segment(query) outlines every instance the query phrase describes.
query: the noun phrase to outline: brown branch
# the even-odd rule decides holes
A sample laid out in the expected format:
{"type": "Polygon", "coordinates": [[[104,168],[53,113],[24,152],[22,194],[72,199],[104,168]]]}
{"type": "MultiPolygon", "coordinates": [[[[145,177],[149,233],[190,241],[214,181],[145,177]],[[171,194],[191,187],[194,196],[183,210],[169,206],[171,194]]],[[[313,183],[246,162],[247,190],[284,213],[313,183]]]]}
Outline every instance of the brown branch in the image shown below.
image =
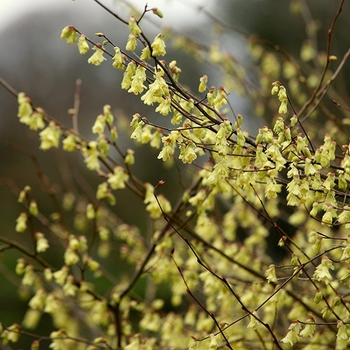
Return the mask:
{"type": "MultiPolygon", "coordinates": [[[[300,117],[304,111],[313,103],[319,93],[325,78],[331,59],[330,58],[331,43],[332,37],[336,23],[342,11],[343,5],[345,0],[341,0],[338,10],[334,18],[328,31],[327,50],[326,49],[327,57],[326,62],[318,85],[309,100],[305,102],[305,103],[299,111],[298,114],[300,117]]],[[[304,117],[302,121],[304,121],[304,117]]]]}

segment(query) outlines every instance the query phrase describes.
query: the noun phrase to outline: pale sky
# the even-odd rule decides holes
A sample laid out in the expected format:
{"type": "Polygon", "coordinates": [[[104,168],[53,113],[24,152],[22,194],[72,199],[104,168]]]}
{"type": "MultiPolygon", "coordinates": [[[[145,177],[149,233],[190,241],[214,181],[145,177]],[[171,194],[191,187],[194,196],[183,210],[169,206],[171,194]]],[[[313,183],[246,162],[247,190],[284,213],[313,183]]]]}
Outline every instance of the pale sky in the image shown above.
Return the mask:
{"type": "MultiPolygon", "coordinates": [[[[26,14],[30,15],[31,11],[46,10],[52,10],[58,7],[63,8],[72,12],[77,11],[77,16],[79,13],[79,9],[83,7],[87,7],[91,8],[92,14],[99,6],[92,0],[29,0],[0,0],[0,30],[12,22],[26,14]]],[[[173,23],[177,23],[181,22],[182,26],[197,24],[198,26],[198,21],[205,20],[205,15],[198,13],[198,6],[205,4],[206,9],[210,11],[214,4],[214,0],[126,0],[122,0],[122,2],[127,2],[132,3],[135,7],[141,11],[147,2],[149,8],[158,7],[164,14],[164,19],[173,23]]],[[[101,0],[102,3],[112,9],[115,9],[117,0],[101,0]]]]}

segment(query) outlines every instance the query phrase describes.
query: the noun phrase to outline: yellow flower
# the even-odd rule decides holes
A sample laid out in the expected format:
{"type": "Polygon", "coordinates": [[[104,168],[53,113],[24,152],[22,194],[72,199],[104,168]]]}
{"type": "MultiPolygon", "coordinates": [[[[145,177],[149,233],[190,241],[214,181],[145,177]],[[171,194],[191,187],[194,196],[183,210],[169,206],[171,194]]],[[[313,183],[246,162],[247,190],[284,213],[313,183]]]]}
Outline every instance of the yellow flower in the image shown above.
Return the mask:
{"type": "Polygon", "coordinates": [[[18,96],[18,105],[19,103],[18,110],[18,115],[20,122],[24,124],[29,125],[31,114],[32,116],[33,110],[31,104],[31,100],[27,97],[26,97],[24,93],[19,93],[18,96]]]}
{"type": "Polygon", "coordinates": [[[43,310],[45,306],[46,297],[46,293],[44,289],[39,289],[29,302],[28,304],[30,307],[31,308],[37,310],[43,310]]]}
{"type": "Polygon", "coordinates": [[[37,108],[37,110],[33,112],[29,121],[29,123],[28,125],[31,130],[35,130],[42,129],[45,127],[44,118],[44,112],[41,108],[37,108]]]}
{"type": "Polygon", "coordinates": [[[53,122],[50,122],[48,126],[42,131],[41,131],[39,135],[41,140],[40,149],[45,150],[47,150],[54,147],[54,148],[58,148],[59,144],[59,140],[61,135],[61,131],[59,127],[53,122]]]}
{"type": "Polygon", "coordinates": [[[153,105],[153,103],[160,103],[164,102],[164,98],[170,95],[168,86],[164,78],[163,79],[164,72],[162,69],[158,68],[155,73],[155,78],[154,82],[149,85],[149,89],[141,98],[142,101],[147,105],[153,105]]]}
{"type": "Polygon", "coordinates": [[[126,154],[124,160],[125,164],[132,165],[135,163],[134,151],[131,149],[127,149],[126,154]]]}
{"type": "Polygon", "coordinates": [[[133,34],[129,34],[128,39],[126,46],[126,50],[131,51],[135,51],[135,50],[137,46],[137,36],[136,36],[133,34]]]}
{"type": "Polygon", "coordinates": [[[142,32],[139,26],[138,25],[136,20],[134,16],[131,16],[128,25],[130,30],[133,35],[138,36],[142,32]]]}
{"type": "Polygon", "coordinates": [[[27,265],[25,268],[24,277],[23,275],[22,284],[25,285],[31,286],[34,284],[36,275],[35,277],[34,269],[33,265],[27,265]]]}
{"type": "Polygon", "coordinates": [[[74,283],[74,277],[71,275],[70,274],[67,278],[67,280],[63,287],[63,292],[64,290],[65,295],[73,297],[75,296],[78,290],[78,288],[74,283]]]}
{"type": "Polygon", "coordinates": [[[86,38],[84,34],[80,35],[78,42],[78,49],[80,54],[86,54],[88,52],[89,48],[89,46],[86,40],[86,38]]]}
{"type": "Polygon", "coordinates": [[[96,198],[99,200],[107,197],[108,193],[108,183],[106,182],[102,182],[104,183],[99,184],[97,189],[96,198]]]}
{"type": "Polygon", "coordinates": [[[200,79],[200,82],[198,90],[199,92],[203,92],[206,91],[207,87],[208,78],[207,75],[203,75],[200,79]]]}
{"type": "Polygon", "coordinates": [[[169,96],[165,96],[162,100],[158,106],[155,111],[158,112],[164,116],[167,116],[171,111],[172,110],[171,105],[171,97],[169,96]]]}
{"type": "Polygon", "coordinates": [[[152,56],[164,56],[166,53],[165,47],[166,47],[164,40],[163,41],[164,35],[160,33],[155,38],[152,44],[151,43],[152,51],[152,56]]]}
{"type": "Polygon", "coordinates": [[[72,152],[76,150],[77,148],[77,137],[72,133],[71,133],[64,139],[62,143],[63,145],[63,149],[68,152],[72,152]]]}
{"type": "Polygon", "coordinates": [[[45,237],[43,233],[38,232],[35,234],[36,242],[36,250],[38,253],[43,252],[44,252],[49,248],[49,244],[47,239],[45,237]]]}
{"type": "Polygon", "coordinates": [[[190,142],[186,145],[181,145],[180,148],[180,152],[179,159],[181,159],[184,164],[186,163],[190,164],[197,158],[197,154],[195,152],[195,146],[193,142],[190,142]]]}
{"type": "Polygon", "coordinates": [[[330,275],[329,269],[334,270],[334,267],[332,262],[327,256],[323,256],[321,262],[316,268],[315,273],[314,271],[313,277],[315,280],[325,282],[327,285],[333,279],[331,273],[330,275]]]}
{"type": "Polygon", "coordinates": [[[288,343],[292,346],[300,339],[299,332],[300,332],[302,327],[301,326],[297,321],[293,321],[289,327],[289,331],[286,336],[282,339],[281,340],[282,343],[288,343]]]}
{"type": "Polygon", "coordinates": [[[77,34],[76,30],[74,26],[67,26],[62,30],[60,38],[64,40],[69,44],[72,44],[76,42],[77,38],[77,34]]]}
{"type": "Polygon", "coordinates": [[[62,287],[65,282],[68,275],[68,270],[69,270],[68,266],[64,266],[60,269],[62,270],[58,270],[52,274],[57,284],[61,285],[62,287]]]}
{"type": "Polygon", "coordinates": [[[96,171],[100,169],[99,157],[100,153],[98,149],[98,146],[96,141],[92,141],[90,142],[89,142],[88,146],[82,149],[82,153],[84,154],[85,158],[84,160],[86,164],[88,169],[93,171],[96,170],[96,171]]]}
{"type": "Polygon", "coordinates": [[[27,214],[24,212],[22,212],[16,220],[16,226],[15,228],[16,232],[24,232],[26,230],[27,226],[27,214]]]}
{"type": "Polygon", "coordinates": [[[113,174],[109,174],[108,183],[112,189],[117,190],[115,189],[120,189],[125,188],[125,184],[128,180],[129,178],[128,174],[124,172],[124,170],[121,166],[117,166],[114,168],[114,172],[113,174]]]}
{"type": "Polygon", "coordinates": [[[144,61],[147,60],[149,60],[151,57],[151,52],[149,47],[148,45],[142,49],[142,50],[141,54],[140,59],[144,61]]]}
{"type": "Polygon", "coordinates": [[[107,59],[103,56],[104,52],[101,47],[97,46],[95,46],[94,45],[93,50],[95,50],[95,53],[88,59],[88,63],[91,64],[98,66],[104,61],[107,59]]]}
{"type": "Polygon", "coordinates": [[[146,80],[146,69],[142,66],[138,66],[134,74],[131,79],[131,85],[128,91],[129,93],[133,93],[136,95],[143,92],[143,90],[147,87],[143,84],[146,80]]]}
{"type": "Polygon", "coordinates": [[[115,54],[112,59],[113,59],[113,67],[118,69],[123,70],[124,68],[124,60],[125,62],[124,56],[123,56],[119,47],[114,47],[115,54]]]}
{"type": "Polygon", "coordinates": [[[124,73],[123,78],[121,85],[122,89],[126,90],[130,88],[131,87],[132,79],[136,71],[136,65],[134,61],[131,61],[127,66],[127,67],[124,73]]]}
{"type": "Polygon", "coordinates": [[[92,128],[92,133],[95,134],[102,134],[104,131],[106,120],[105,116],[102,114],[100,114],[96,119],[96,120],[92,128]]]}
{"type": "Polygon", "coordinates": [[[92,203],[89,203],[86,208],[86,215],[89,220],[90,220],[94,219],[96,215],[94,207],[92,203]]]}

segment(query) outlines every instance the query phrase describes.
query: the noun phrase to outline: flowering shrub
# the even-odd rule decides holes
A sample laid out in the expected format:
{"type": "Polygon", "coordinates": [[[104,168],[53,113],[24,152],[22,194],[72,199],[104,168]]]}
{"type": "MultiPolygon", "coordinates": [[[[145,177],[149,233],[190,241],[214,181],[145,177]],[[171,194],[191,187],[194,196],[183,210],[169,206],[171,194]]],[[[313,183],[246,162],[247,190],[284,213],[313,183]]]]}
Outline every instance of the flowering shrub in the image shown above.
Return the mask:
{"type": "Polygon", "coordinates": [[[181,163],[191,171],[191,184],[178,195],[177,201],[169,200],[161,191],[167,184],[161,179],[152,185],[134,174],[133,166],[137,159],[137,150],[124,149],[118,138],[119,125],[112,105],[103,106],[91,130],[95,137],[90,141],[78,133],[77,128],[69,129],[50,116],[22,92],[17,95],[19,121],[39,133],[41,151],[62,147],[65,152],[80,152],[88,170],[96,173],[101,178],[93,199],[69,192],[54,196],[57,210],[51,217],[44,216],[28,186],[21,190],[18,201],[24,205],[15,225],[15,232],[32,236],[32,246],[21,246],[19,235],[10,240],[0,236],[0,241],[21,252],[15,271],[29,294],[27,313],[14,325],[1,324],[1,337],[4,344],[16,343],[23,333],[33,337],[31,349],[39,349],[41,343],[49,339],[51,349],[286,349],[292,346],[305,349],[348,349],[350,332],[349,304],[350,214],[348,191],[350,180],[350,146],[347,133],[348,117],[337,118],[328,110],[329,95],[339,110],[349,111],[337,101],[337,91],[331,89],[350,53],[346,52],[339,60],[331,54],[332,38],[344,1],[341,1],[328,33],[327,52],[319,53],[310,43],[302,47],[300,60],[282,57],[256,39],[247,39],[251,54],[256,61],[259,93],[249,91],[244,79],[232,77],[230,68],[237,63],[216,44],[204,51],[186,38],[171,39],[161,32],[151,40],[143,30],[143,19],[147,16],[163,16],[159,9],[146,7],[139,17],[132,16],[127,20],[107,9],[121,25],[127,25],[130,33],[126,42],[115,44],[107,34],[97,33],[97,41],[88,37],[79,29],[70,25],[62,30],[61,39],[78,46],[79,53],[89,55],[87,62],[93,65],[109,64],[123,73],[121,88],[150,106],[168,121],[160,125],[138,113],[130,117],[130,137],[137,144],[147,144],[158,151],[157,159],[175,167],[181,163]],[[191,44],[199,55],[221,68],[225,79],[230,76],[233,81],[229,87],[209,87],[210,76],[192,77],[198,80],[198,92],[191,92],[181,84],[181,64],[169,58],[166,49],[173,44],[184,50],[191,44]],[[149,218],[150,237],[138,227],[121,221],[114,209],[119,190],[129,190],[140,199],[149,218]],[[254,137],[244,129],[243,116],[235,113],[228,99],[229,89],[247,94],[258,114],[268,114],[271,124],[260,128],[254,137]],[[34,333],[43,314],[49,314],[54,330],[49,334],[34,333]],[[52,266],[44,253],[62,251],[59,266],[52,266]],[[144,297],[134,292],[139,282],[146,282],[144,297]],[[281,261],[270,253],[271,244],[274,250],[285,252],[281,261]],[[70,211],[74,213],[74,225],[67,225],[65,218],[70,211]],[[315,117],[324,120],[325,127],[316,129],[315,117]],[[118,254],[117,265],[110,257],[118,254]],[[170,297],[164,296],[163,290],[170,290],[170,297]]]}

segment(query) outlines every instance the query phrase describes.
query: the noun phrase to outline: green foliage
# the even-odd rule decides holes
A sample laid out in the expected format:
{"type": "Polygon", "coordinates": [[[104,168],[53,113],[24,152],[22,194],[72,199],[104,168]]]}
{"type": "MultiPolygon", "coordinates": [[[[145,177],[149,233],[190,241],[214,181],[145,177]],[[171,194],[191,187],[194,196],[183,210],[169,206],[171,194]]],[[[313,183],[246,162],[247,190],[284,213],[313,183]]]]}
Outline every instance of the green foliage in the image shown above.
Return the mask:
{"type": "Polygon", "coordinates": [[[15,269],[27,298],[27,313],[14,325],[2,325],[1,336],[4,344],[16,343],[22,333],[34,337],[32,348],[36,350],[42,341],[49,339],[51,349],[284,349],[292,346],[305,349],[347,349],[350,345],[349,307],[350,211],[348,192],[350,177],[350,158],[347,129],[350,118],[332,115],[326,96],[330,95],[339,109],[343,108],[336,100],[341,97],[333,86],[350,52],[346,52],[338,64],[331,52],[332,35],[342,8],[342,1],[329,31],[327,52],[318,52],[313,42],[308,40],[303,43],[299,60],[255,38],[246,39],[256,66],[257,90],[251,91],[246,84],[244,68],[215,44],[207,48],[205,58],[223,72],[223,81],[231,81],[229,86],[208,88],[209,74],[197,78],[199,95],[181,85],[181,67],[165,53],[171,45],[190,51],[195,59],[205,54],[187,38],[174,37],[174,42],[161,32],[151,41],[142,28],[144,16],[164,16],[159,9],[145,9],[141,15],[125,20],[116,15],[119,25],[128,26],[130,32],[124,49],[122,42],[117,47],[105,33],[96,33],[103,42],[96,42],[71,25],[64,27],[61,36],[69,44],[77,43],[80,54],[89,54],[88,63],[95,65],[108,64],[123,72],[121,87],[165,118],[162,126],[137,113],[130,117],[129,136],[138,144],[146,144],[158,151],[158,161],[164,161],[167,166],[187,169],[191,183],[173,200],[159,192],[170,185],[161,179],[153,185],[136,176],[133,167],[138,161],[138,149],[124,149],[118,137],[123,121],[111,105],[104,106],[91,129],[96,138],[89,140],[55,120],[23,93],[17,95],[19,121],[39,133],[41,150],[45,151],[62,146],[63,151],[80,153],[88,170],[95,172],[100,181],[93,195],[69,192],[56,194],[46,188],[57,209],[50,217],[44,215],[28,186],[18,196],[24,208],[17,218],[13,239],[0,238],[5,245],[3,250],[17,250],[22,254],[15,269]],[[147,229],[122,222],[113,208],[121,190],[135,194],[143,204],[148,217],[147,229]],[[257,115],[265,115],[270,126],[262,126],[254,137],[244,130],[243,115],[236,115],[229,101],[229,90],[249,97],[257,115]],[[49,314],[53,329],[50,335],[34,335],[43,314],[49,314]],[[30,235],[32,242],[31,247],[20,244],[22,235],[30,235]],[[52,266],[50,253],[59,255],[60,266],[52,266]],[[278,259],[271,251],[282,251],[283,258],[278,259]],[[66,219],[73,213],[73,224],[66,219]]]}

